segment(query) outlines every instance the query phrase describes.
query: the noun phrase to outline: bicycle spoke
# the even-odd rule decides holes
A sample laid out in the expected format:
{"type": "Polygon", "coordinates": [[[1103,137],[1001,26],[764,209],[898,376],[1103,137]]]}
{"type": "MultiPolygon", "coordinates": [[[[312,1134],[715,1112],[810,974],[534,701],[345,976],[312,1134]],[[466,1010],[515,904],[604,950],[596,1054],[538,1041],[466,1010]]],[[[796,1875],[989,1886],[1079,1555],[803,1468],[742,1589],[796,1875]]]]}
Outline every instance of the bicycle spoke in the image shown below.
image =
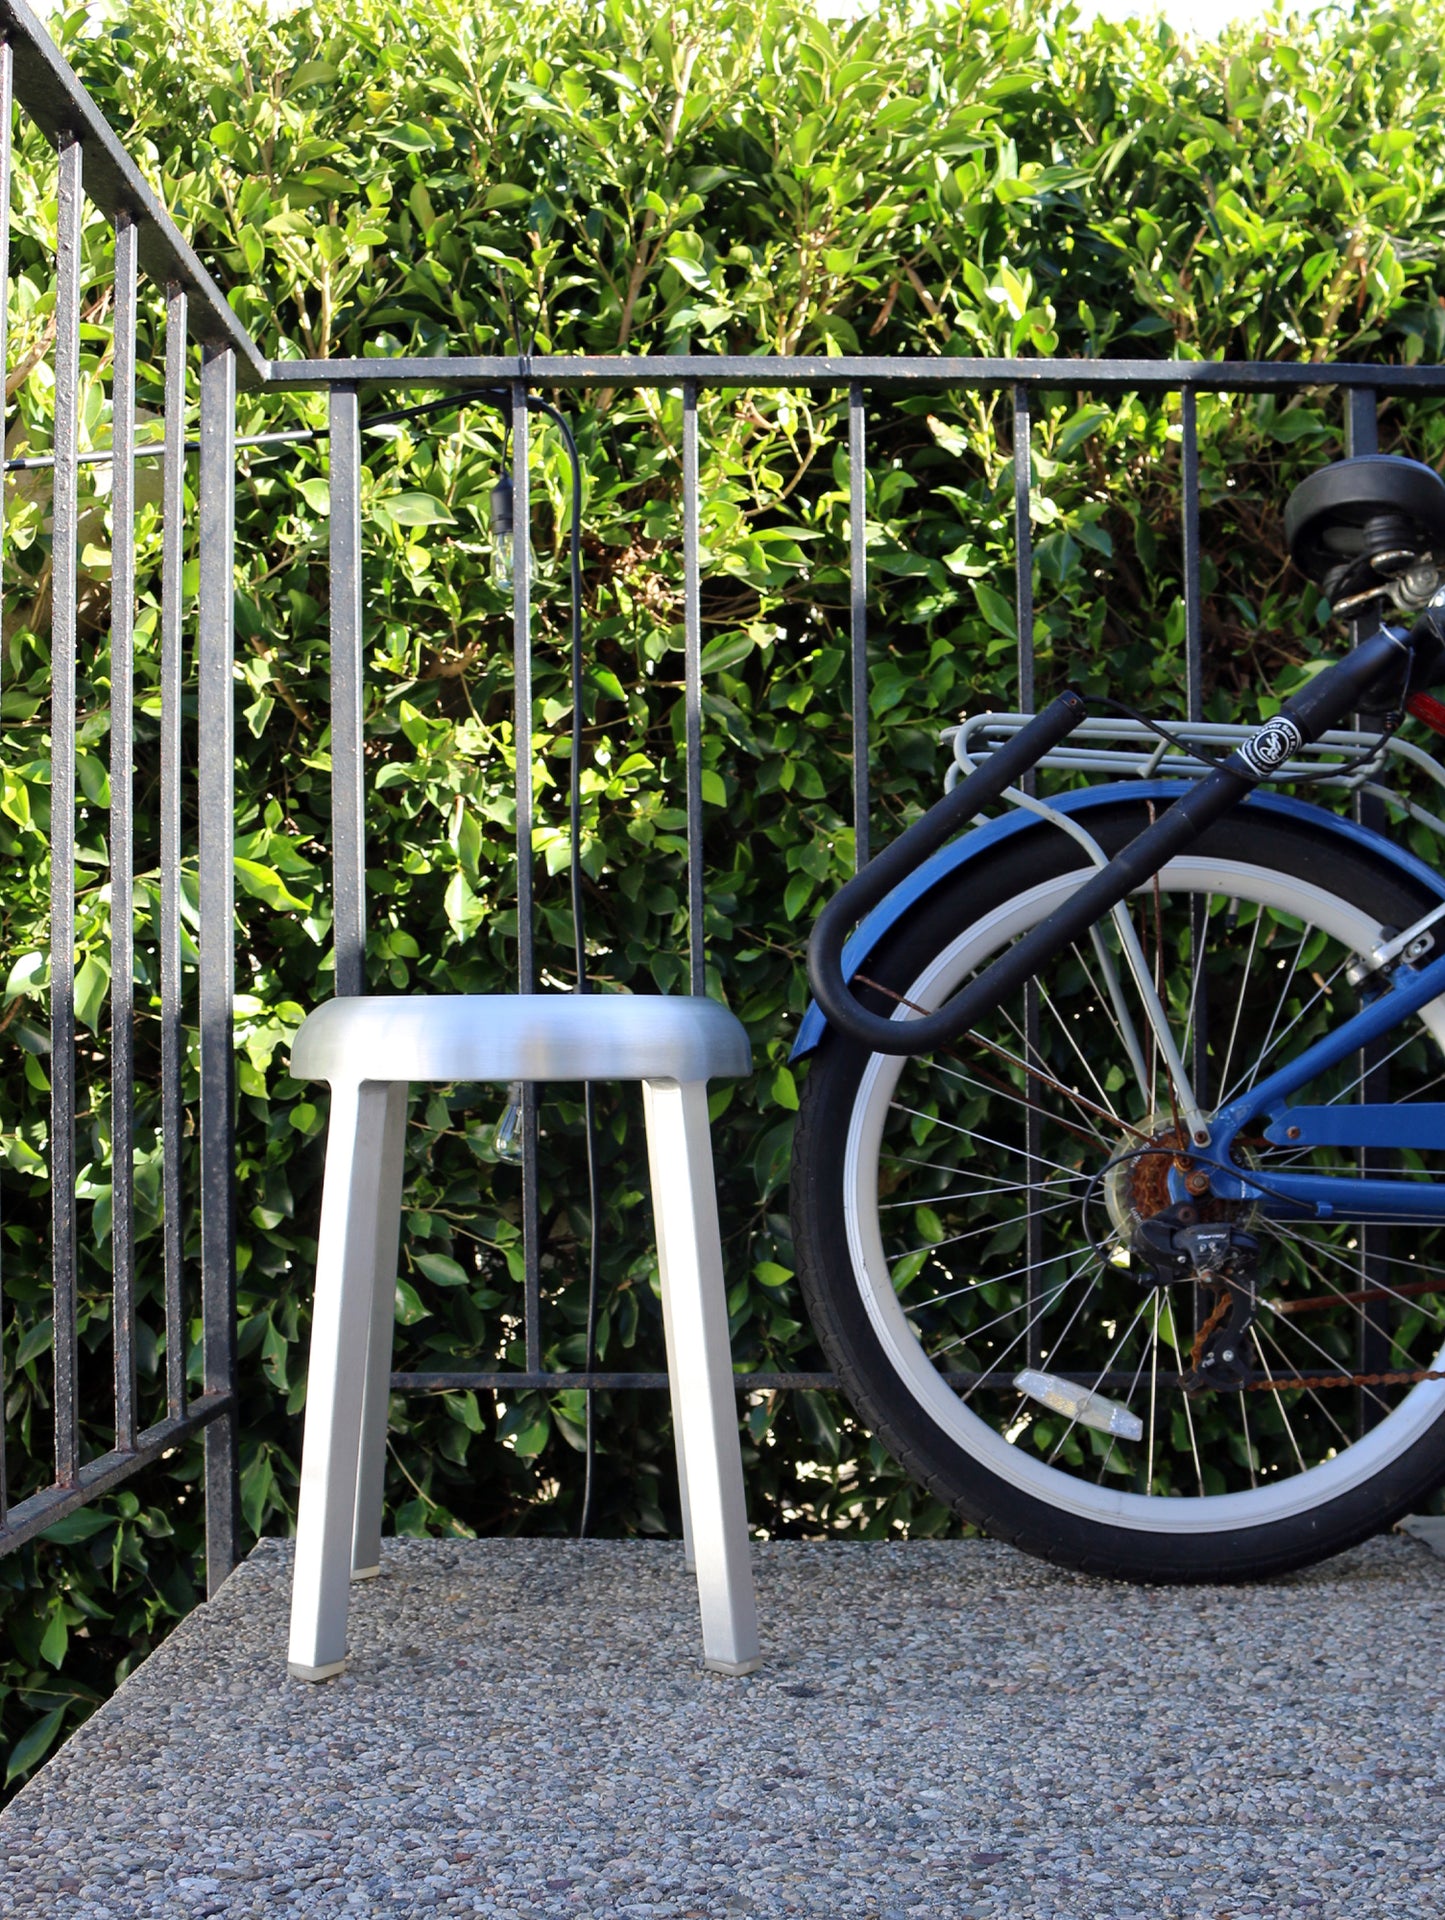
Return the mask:
{"type": "MultiPolygon", "coordinates": [[[[1303,1237],[1283,1227],[1282,1223],[1275,1223],[1279,1236],[1296,1244],[1314,1258],[1326,1257],[1334,1260],[1355,1278],[1360,1276],[1359,1266],[1344,1253],[1324,1243],[1306,1242],[1303,1237]]],[[[1381,1280],[1371,1283],[1371,1289],[1387,1297],[1398,1305],[1426,1314],[1416,1297],[1408,1296],[1390,1287],[1388,1282],[1381,1280]]],[[[1311,1269],[1329,1290],[1343,1300],[1344,1291],[1320,1269],[1311,1269]]],[[[1363,1303],[1344,1301],[1356,1311],[1356,1316],[1364,1320],[1363,1303]]],[[[1370,1259],[1383,1262],[1391,1260],[1391,1256],[1371,1254],[1370,1259]]],[[[1436,1266],[1428,1270],[1433,1273],[1445,1272],[1436,1266]]],[[[1418,1273],[1421,1269],[1416,1265],[1412,1270],[1418,1273]]]]}
{"type": "MultiPolygon", "coordinates": [[[[907,1249],[901,1253],[889,1255],[890,1263],[894,1264],[918,1252],[936,1252],[939,1248],[955,1246],[965,1241],[996,1234],[1012,1222],[993,1221],[983,1226],[966,1230],[935,1242],[927,1242],[917,1247],[907,1249]]],[[[1034,1210],[1034,1217],[1039,1218],[1066,1209],[1073,1209],[1077,1204],[1072,1198],[1052,1203],[1034,1210]]]]}
{"type": "MultiPolygon", "coordinates": [[[[1277,1386],[1271,1386],[1271,1392],[1301,1473],[1306,1471],[1305,1463],[1287,1409],[1284,1404],[1281,1389],[1277,1386]]],[[[1273,1377],[1261,1346],[1258,1322],[1250,1330],[1261,1371],[1273,1382],[1273,1377]]]]}
{"type": "MultiPolygon", "coordinates": [[[[893,1110],[940,1125],[952,1132],[1012,1154],[1018,1154],[1022,1150],[980,1132],[923,1112],[895,1100],[890,1103],[893,1110]]],[[[1031,1155],[1032,1159],[1057,1171],[1070,1174],[1076,1171],[1059,1162],[1037,1155],[1031,1155]]]]}
{"type": "MultiPolygon", "coordinates": [[[[936,1358],[970,1344],[994,1328],[1015,1317],[1019,1310],[1016,1303],[980,1325],[960,1334],[937,1349],[936,1358]]],[[[1040,1320],[1052,1304],[1083,1270],[1086,1261],[1048,1289],[1044,1303],[1025,1326],[1024,1333],[1040,1320]]],[[[954,1294],[942,1296],[926,1303],[931,1306],[941,1305],[975,1290],[980,1286],[998,1284],[996,1280],[971,1284],[954,1294]]]]}
{"type": "Polygon", "coordinates": [[[1105,1108],[1112,1112],[1112,1107],[1105,1090],[1070,1026],[1058,1009],[1053,996],[1040,986],[1039,993],[1040,1005],[1047,1010],[1088,1076],[1105,1108]]]}
{"type": "Polygon", "coordinates": [[[1152,1492],[1154,1481],[1155,1442],[1157,1422],[1157,1399],[1160,1313],[1163,1303],[1162,1289],[1156,1287],[1154,1291],[1154,1319],[1151,1350],[1151,1378],[1145,1487],[1146,1494],[1152,1492]]]}
{"type": "MultiPolygon", "coordinates": [[[[1147,1309],[1147,1298],[1141,1305],[1135,1316],[1098,1373],[1090,1391],[1097,1393],[1138,1322],[1147,1309]]],[[[1078,1416],[1073,1416],[1048,1457],[1046,1464],[1051,1464],[1078,1422],[1078,1416]]]]}
{"type": "Polygon", "coordinates": [[[1417,1036],[1411,1031],[1387,1054],[1378,1061],[1372,1061],[1370,1066],[1359,1073],[1340,1091],[1331,1095],[1323,1104],[1328,1105],[1339,1104],[1351,1092],[1362,1083],[1369,1073],[1377,1071],[1388,1064],[1409,1047],[1415,1044],[1417,1036]]]}
{"type": "Polygon", "coordinates": [[[1248,1412],[1248,1394],[1240,1394],[1240,1409],[1244,1440],[1245,1456],[1251,1487],[1255,1488],[1259,1485],[1255,1464],[1254,1449],[1250,1430],[1248,1412]]]}
{"type": "MultiPolygon", "coordinates": [[[[1319,1398],[1318,1390],[1310,1386],[1291,1385],[1287,1385],[1286,1390],[1301,1392],[1310,1398],[1347,1447],[1350,1443],[1350,1437],[1341,1424],[1319,1398]]],[[[1268,1342],[1290,1374],[1301,1370],[1290,1359],[1281,1344],[1269,1331],[1256,1323],[1260,1338],[1268,1342]]],[[[1337,1362],[1322,1349],[1316,1348],[1317,1352],[1324,1354],[1330,1372],[1348,1371],[1340,1368],[1337,1362]]]]}
{"type": "Polygon", "coordinates": [[[1254,958],[1264,911],[1262,907],[1257,909],[1251,932],[1250,946],[1241,976],[1241,989],[1236,999],[1234,1017],[1224,1063],[1218,1077],[1218,1084],[1222,1089],[1229,1086],[1229,1070],[1232,1063],[1234,1048],[1245,1003],[1247,984],[1252,977],[1254,958]]]}
{"type": "MultiPolygon", "coordinates": [[[[1317,983],[1315,992],[1298,1010],[1287,1026],[1274,1038],[1274,1026],[1298,977],[1298,965],[1291,969],[1272,1020],[1270,1030],[1247,1077],[1220,1100],[1221,1107],[1256,1084],[1270,1057],[1272,1049],[1277,1049],[1322,999],[1326,998],[1336,982],[1343,974],[1349,962],[1348,957],[1342,960],[1323,983],[1317,983]]],[[[1308,941],[1302,939],[1299,945],[1301,951],[1308,941]]]]}
{"type": "MultiPolygon", "coordinates": [[[[1129,1389],[1124,1398],[1124,1404],[1132,1408],[1133,1395],[1137,1392],[1146,1359],[1151,1351],[1151,1343],[1147,1338],[1141,1345],[1139,1362],[1129,1389]]],[[[1105,1473],[1117,1447],[1118,1436],[1111,1436],[1111,1442],[1096,1478],[1096,1484],[1102,1485],[1105,1473]]],[[[1154,1307],[1157,1339],[1157,1321],[1160,1289],[1156,1286],[1145,1299],[1140,1311],[1141,1315],[1147,1312],[1152,1301],[1154,1307]]]]}
{"type": "MultiPolygon", "coordinates": [[[[928,1171],[946,1174],[950,1177],[975,1179],[984,1186],[984,1194],[975,1197],[993,1197],[1009,1193],[1026,1193],[1036,1190],[1037,1182],[1007,1182],[988,1175],[972,1173],[969,1169],[892,1154],[885,1164],[890,1167],[906,1166],[928,1171]]],[[[1064,1184],[1088,1185],[1093,1179],[1093,1175],[1084,1171],[1061,1169],[1068,1176],[1065,1181],[1052,1180],[1047,1183],[1050,1190],[1064,1184]]],[[[892,1205],[918,1205],[917,1200],[886,1203],[892,1205]]]]}

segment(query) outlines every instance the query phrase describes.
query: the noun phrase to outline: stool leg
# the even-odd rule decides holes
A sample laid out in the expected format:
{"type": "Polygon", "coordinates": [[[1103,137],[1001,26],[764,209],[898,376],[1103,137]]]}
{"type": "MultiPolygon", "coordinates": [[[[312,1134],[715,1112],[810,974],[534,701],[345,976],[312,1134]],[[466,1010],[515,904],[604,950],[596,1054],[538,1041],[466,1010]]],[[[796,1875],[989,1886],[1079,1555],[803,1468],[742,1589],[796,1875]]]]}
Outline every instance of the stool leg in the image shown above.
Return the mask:
{"type": "Polygon", "coordinates": [[[400,1216],[404,1169],[404,1141],[409,1088],[404,1083],[388,1083],[380,1180],[376,1201],[372,1306],[368,1343],[351,1566],[352,1580],[367,1579],[379,1573],[381,1531],[400,1216]]]}
{"type": "Polygon", "coordinates": [[[679,1466],[692,1525],[706,1668],[729,1674],[748,1673],[761,1665],[747,1529],[736,1399],[732,1370],[705,1083],[643,1082],[650,1169],[674,1404],[679,1466]]]}
{"type": "Polygon", "coordinates": [[[344,1668],[351,1554],[357,1492],[362,1413],[376,1266],[377,1198],[389,1178],[382,1165],[393,1095],[385,1083],[333,1086],[318,1254],[302,1465],[288,1662],[293,1677],[310,1680],[328,1679],[344,1668]]]}

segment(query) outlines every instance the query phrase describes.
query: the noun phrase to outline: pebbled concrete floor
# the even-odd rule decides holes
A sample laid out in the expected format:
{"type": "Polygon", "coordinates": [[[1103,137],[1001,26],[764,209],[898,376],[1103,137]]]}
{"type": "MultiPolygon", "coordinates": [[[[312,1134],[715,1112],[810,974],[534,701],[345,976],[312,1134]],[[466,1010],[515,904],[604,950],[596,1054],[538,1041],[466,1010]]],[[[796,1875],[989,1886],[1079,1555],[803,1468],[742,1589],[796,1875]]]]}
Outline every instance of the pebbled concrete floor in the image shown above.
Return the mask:
{"type": "Polygon", "coordinates": [[[1269,1587],[1142,1591],[1059,1572],[992,1543],[768,1544],[755,1550],[767,1667],[743,1680],[700,1671],[693,1590],[673,1543],[387,1542],[382,1578],[354,1589],[352,1666],[319,1689],[287,1679],[284,1661],[290,1544],[264,1541],[211,1603],[198,1609],[0,1815],[0,1915],[96,1920],[310,1915],[651,1916],[818,1916],[820,1920],[1106,1920],[1306,1915],[1415,1920],[1444,1910],[1445,1564],[1418,1541],[1395,1535],[1269,1587]]]}

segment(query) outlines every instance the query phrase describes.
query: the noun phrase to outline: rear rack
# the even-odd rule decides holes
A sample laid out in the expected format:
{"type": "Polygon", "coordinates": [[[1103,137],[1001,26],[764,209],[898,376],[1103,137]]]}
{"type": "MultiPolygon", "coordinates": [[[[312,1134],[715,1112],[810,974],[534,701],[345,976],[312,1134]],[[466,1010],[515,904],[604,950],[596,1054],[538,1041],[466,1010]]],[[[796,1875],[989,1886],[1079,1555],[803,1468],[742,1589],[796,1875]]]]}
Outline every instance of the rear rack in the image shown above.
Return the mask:
{"type": "MultiPolygon", "coordinates": [[[[1445,809],[1445,767],[1423,748],[1395,736],[1381,743],[1377,730],[1332,729],[1306,746],[1271,775],[1271,785],[1305,780],[1312,788],[1373,795],[1414,819],[1445,841],[1445,820],[1384,782],[1410,768],[1428,779],[1441,796],[1436,804],[1445,809]]],[[[1200,779],[1212,770],[1210,760],[1179,749],[1137,720],[1103,715],[1084,719],[1061,745],[1044,754],[1037,766],[1054,772],[1115,777],[1200,779]]],[[[954,755],[945,777],[947,791],[1026,725],[1032,715],[1012,712],[989,712],[967,717],[940,735],[954,755]]],[[[1174,740],[1217,759],[1240,747],[1257,729],[1240,723],[1169,721],[1168,729],[1174,740]]]]}

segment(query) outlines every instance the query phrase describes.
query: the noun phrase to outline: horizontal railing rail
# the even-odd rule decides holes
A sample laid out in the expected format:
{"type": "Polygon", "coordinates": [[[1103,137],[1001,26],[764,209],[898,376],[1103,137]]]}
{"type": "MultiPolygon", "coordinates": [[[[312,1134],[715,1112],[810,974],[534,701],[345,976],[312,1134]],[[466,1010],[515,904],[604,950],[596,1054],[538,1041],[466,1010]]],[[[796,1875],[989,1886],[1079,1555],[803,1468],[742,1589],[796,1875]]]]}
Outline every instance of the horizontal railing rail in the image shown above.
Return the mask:
{"type": "Polygon", "coordinates": [[[677,387],[691,379],[715,389],[845,389],[855,382],[880,391],[911,388],[997,391],[1021,385],[1033,391],[1279,393],[1326,387],[1384,395],[1430,395],[1445,390],[1445,374],[1438,365],[1386,366],[1363,363],[1200,361],[1155,358],[1077,359],[898,356],[793,357],[769,355],[416,357],[278,361],[269,363],[264,383],[273,391],[310,391],[339,386],[383,386],[395,390],[463,386],[508,387],[517,382],[537,390],[677,387]]]}

